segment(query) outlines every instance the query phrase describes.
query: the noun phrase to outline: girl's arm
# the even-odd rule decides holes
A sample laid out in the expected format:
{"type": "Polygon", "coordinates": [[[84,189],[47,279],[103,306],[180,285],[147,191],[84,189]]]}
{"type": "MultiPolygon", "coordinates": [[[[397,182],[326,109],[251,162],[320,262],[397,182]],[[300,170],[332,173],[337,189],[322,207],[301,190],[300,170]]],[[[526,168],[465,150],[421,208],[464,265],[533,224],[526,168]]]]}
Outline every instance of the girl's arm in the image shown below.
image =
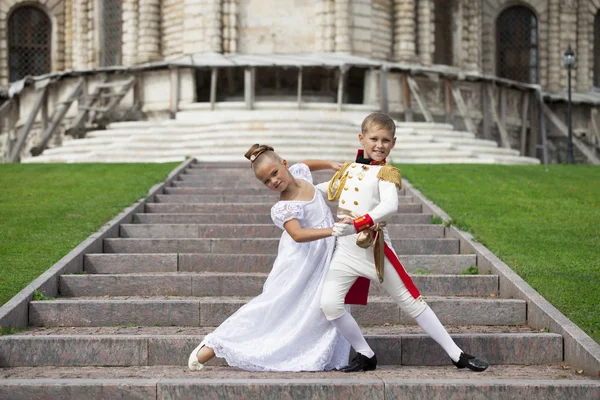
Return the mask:
{"type": "Polygon", "coordinates": [[[333,229],[331,228],[302,228],[300,224],[297,219],[291,219],[284,224],[284,227],[287,232],[292,238],[295,241],[300,243],[313,241],[321,239],[328,237],[332,235],[333,229]]]}
{"type": "Polygon", "coordinates": [[[301,162],[308,166],[311,171],[327,170],[330,169],[336,171],[341,168],[342,164],[334,161],[320,160],[305,160],[301,162]]]}

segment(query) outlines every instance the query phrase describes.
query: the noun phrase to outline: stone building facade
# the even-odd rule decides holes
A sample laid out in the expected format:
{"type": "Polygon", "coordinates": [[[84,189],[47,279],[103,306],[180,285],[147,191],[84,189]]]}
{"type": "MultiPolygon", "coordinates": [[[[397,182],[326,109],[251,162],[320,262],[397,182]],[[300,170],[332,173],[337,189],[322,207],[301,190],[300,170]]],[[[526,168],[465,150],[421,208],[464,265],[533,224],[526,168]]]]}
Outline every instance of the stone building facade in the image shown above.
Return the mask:
{"type": "Polygon", "coordinates": [[[337,52],[373,59],[421,64],[426,66],[443,64],[465,71],[473,71],[541,84],[548,91],[563,91],[566,85],[566,71],[562,64],[562,55],[570,44],[578,56],[578,66],[573,72],[573,84],[576,91],[587,92],[600,85],[600,0],[232,0],[1,0],[0,5],[0,86],[28,74],[75,69],[87,69],[115,65],[131,65],[206,52],[261,54],[337,52]]]}

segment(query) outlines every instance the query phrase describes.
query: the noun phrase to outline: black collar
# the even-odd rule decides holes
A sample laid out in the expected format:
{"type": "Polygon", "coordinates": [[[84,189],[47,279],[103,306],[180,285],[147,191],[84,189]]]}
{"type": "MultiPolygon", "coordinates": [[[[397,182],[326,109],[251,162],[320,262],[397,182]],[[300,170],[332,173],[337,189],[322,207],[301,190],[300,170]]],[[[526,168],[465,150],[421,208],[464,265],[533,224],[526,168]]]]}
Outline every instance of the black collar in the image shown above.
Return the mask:
{"type": "Polygon", "coordinates": [[[382,162],[375,161],[370,158],[365,158],[364,155],[364,150],[360,148],[357,152],[357,154],[355,162],[357,163],[369,165],[382,165],[386,164],[386,160],[380,161],[382,162]]]}

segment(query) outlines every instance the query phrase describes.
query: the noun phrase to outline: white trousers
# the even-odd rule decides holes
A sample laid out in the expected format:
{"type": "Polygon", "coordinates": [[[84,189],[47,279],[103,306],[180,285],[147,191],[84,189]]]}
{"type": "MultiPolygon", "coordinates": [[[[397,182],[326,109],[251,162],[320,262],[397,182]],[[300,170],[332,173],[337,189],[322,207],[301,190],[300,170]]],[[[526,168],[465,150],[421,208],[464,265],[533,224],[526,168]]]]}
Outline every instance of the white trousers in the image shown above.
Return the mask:
{"type": "MultiPolygon", "coordinates": [[[[374,260],[373,248],[362,249],[356,245],[356,234],[344,237],[338,238],[336,247],[329,270],[324,283],[321,299],[321,308],[328,320],[334,320],[344,315],[346,311],[344,305],[345,298],[349,290],[358,277],[365,277],[371,280],[372,284],[378,281],[374,260]]],[[[427,307],[426,303],[420,296],[417,300],[411,295],[392,264],[385,258],[384,274],[382,286],[386,291],[396,302],[401,309],[413,318],[421,314],[427,307]]],[[[391,249],[391,245],[386,236],[386,242],[391,249]]]]}

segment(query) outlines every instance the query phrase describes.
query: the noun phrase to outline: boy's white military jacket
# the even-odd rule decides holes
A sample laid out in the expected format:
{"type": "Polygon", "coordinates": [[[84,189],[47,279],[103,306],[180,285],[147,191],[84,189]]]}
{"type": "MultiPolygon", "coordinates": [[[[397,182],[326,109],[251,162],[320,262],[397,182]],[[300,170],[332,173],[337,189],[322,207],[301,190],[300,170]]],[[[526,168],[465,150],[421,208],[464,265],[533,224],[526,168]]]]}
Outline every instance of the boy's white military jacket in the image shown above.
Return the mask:
{"type": "MultiPolygon", "coordinates": [[[[387,165],[367,165],[353,162],[346,163],[330,181],[319,184],[317,188],[332,201],[338,200],[338,207],[350,211],[356,217],[368,214],[372,220],[372,224],[376,224],[387,219],[398,211],[398,190],[401,186],[400,172],[397,168],[387,165]]],[[[343,217],[342,213],[338,212],[338,216],[343,217]]]]}

